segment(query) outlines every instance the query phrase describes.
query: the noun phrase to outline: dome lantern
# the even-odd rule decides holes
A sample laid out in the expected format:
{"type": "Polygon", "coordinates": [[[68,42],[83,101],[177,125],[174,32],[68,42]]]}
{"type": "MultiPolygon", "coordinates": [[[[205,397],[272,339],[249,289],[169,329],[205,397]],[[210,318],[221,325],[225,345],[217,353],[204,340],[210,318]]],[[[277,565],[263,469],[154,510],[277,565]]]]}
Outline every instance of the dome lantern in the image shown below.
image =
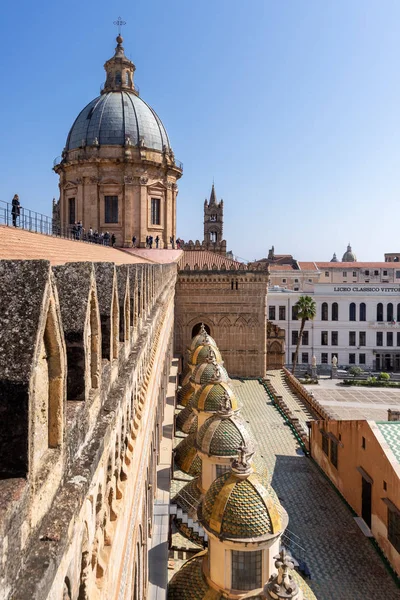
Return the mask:
{"type": "Polygon", "coordinates": [[[124,91],[128,91],[138,95],[140,94],[134,85],[134,73],[136,69],[135,65],[125,56],[124,49],[122,45],[123,39],[121,35],[119,34],[116,39],[117,43],[114,56],[105,63],[104,66],[106,73],[106,81],[101,91],[102,95],[108,92],[124,91]]]}

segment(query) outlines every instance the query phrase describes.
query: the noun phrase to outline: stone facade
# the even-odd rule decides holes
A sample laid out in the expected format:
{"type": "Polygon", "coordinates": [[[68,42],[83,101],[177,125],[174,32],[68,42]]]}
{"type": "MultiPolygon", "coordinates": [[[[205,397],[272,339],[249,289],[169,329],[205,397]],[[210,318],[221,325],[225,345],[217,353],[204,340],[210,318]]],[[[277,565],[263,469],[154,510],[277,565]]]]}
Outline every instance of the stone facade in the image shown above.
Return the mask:
{"type": "Polygon", "coordinates": [[[215,257],[211,252],[201,254],[208,255],[208,269],[200,268],[191,268],[191,259],[185,251],[179,264],[180,268],[177,282],[175,312],[176,323],[175,332],[175,350],[184,355],[195,329],[200,323],[204,323],[215,340],[224,358],[226,368],[234,376],[263,377],[266,371],[267,333],[266,305],[267,299],[268,270],[247,270],[245,266],[228,260],[219,268],[213,268],[215,257]]]}
{"type": "Polygon", "coordinates": [[[176,265],[123,265],[117,268],[111,263],[80,263],[51,268],[47,261],[0,261],[0,278],[2,290],[0,321],[0,377],[2,417],[0,427],[1,470],[0,489],[0,586],[2,599],[90,599],[115,597],[138,600],[146,597],[147,577],[147,544],[152,532],[153,497],[164,407],[172,350],[176,265]]]}

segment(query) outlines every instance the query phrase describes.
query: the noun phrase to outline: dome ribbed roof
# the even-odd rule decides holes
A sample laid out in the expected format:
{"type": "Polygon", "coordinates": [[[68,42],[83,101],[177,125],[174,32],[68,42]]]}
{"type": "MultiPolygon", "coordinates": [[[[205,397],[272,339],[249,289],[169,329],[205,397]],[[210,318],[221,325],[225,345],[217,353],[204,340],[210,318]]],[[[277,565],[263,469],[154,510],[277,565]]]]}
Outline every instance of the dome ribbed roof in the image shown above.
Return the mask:
{"type": "Polygon", "coordinates": [[[217,412],[226,408],[227,400],[229,401],[231,407],[235,412],[238,408],[238,401],[233,391],[230,387],[227,382],[221,382],[217,383],[211,383],[203,385],[194,395],[191,401],[189,402],[188,407],[199,411],[212,412],[217,412]]]}
{"type": "Polygon", "coordinates": [[[165,147],[170,148],[168,136],[163,124],[152,108],[133,92],[123,91],[110,91],[94,99],[80,112],[69,133],[66,145],[66,150],[72,150],[82,146],[101,145],[113,145],[124,146],[128,138],[131,144],[135,146],[141,143],[144,147],[160,151],[165,147]]]}
{"type": "Polygon", "coordinates": [[[207,492],[201,508],[201,522],[209,530],[221,538],[232,539],[247,539],[279,534],[286,526],[287,516],[276,497],[269,494],[269,483],[260,475],[253,472],[243,478],[238,476],[232,471],[224,474],[215,480],[207,492]]]}
{"type": "Polygon", "coordinates": [[[201,385],[208,383],[227,382],[229,381],[229,377],[227,372],[225,368],[221,365],[214,361],[200,364],[195,369],[192,374],[191,380],[194,384],[201,385]]]}
{"type": "Polygon", "coordinates": [[[175,455],[175,463],[182,471],[190,475],[195,476],[199,475],[201,472],[201,460],[197,453],[195,446],[196,433],[190,434],[177,445],[174,451],[175,455]]]}
{"type": "Polygon", "coordinates": [[[228,418],[218,414],[206,420],[197,433],[196,442],[197,448],[206,454],[214,456],[219,456],[236,457],[239,447],[244,445],[248,448],[250,453],[254,451],[254,445],[253,440],[247,429],[244,421],[232,412],[228,418]]]}
{"type": "Polygon", "coordinates": [[[215,360],[219,364],[224,364],[219,350],[216,346],[210,345],[200,345],[191,353],[190,361],[192,365],[198,365],[203,363],[207,361],[215,360]]]}
{"type": "Polygon", "coordinates": [[[353,252],[350,243],[347,247],[347,251],[344,254],[342,258],[342,262],[356,262],[357,260],[356,256],[353,252]]]}
{"type": "Polygon", "coordinates": [[[199,333],[195,336],[192,339],[190,346],[190,350],[192,351],[196,348],[201,345],[211,345],[215,347],[217,347],[217,345],[214,339],[208,334],[203,326],[199,333]]]}

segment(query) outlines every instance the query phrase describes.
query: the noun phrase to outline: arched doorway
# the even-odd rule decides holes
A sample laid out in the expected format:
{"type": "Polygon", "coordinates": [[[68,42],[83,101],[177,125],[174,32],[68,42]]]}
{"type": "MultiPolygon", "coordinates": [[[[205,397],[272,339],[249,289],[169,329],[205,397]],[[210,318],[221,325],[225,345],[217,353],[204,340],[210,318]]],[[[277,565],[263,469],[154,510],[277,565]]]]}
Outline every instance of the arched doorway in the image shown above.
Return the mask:
{"type": "MultiPolygon", "coordinates": [[[[192,338],[199,334],[201,329],[202,323],[197,323],[192,329],[192,338]]],[[[210,328],[207,324],[203,324],[206,331],[210,336],[210,328]]]]}

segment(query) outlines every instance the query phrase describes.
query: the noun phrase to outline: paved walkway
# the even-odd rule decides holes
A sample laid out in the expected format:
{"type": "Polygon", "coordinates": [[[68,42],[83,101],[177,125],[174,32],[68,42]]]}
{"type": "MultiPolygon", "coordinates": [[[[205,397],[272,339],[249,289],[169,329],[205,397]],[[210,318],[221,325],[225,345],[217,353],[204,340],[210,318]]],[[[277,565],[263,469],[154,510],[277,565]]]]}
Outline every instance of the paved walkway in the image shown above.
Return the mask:
{"type": "Polygon", "coordinates": [[[175,396],[178,364],[178,359],[174,359],[171,367],[163,425],[163,435],[160,446],[160,460],[157,469],[157,489],[154,507],[153,529],[149,554],[149,579],[148,600],[166,600],[168,575],[167,567],[168,561],[169,512],[171,463],[173,439],[173,427],[175,396]]]}
{"type": "Polygon", "coordinates": [[[271,370],[267,372],[267,377],[270,381],[274,389],[278,395],[282,396],[286,404],[291,411],[299,420],[306,431],[307,429],[306,421],[318,419],[317,415],[311,410],[301,397],[293,392],[286,381],[283,369],[278,370],[271,370]]]}
{"type": "Polygon", "coordinates": [[[261,385],[256,381],[235,382],[235,390],[243,404],[242,416],[247,420],[270,472],[272,484],[289,516],[289,529],[301,538],[300,542],[307,552],[306,560],[312,575],[310,585],[319,600],[377,600],[382,598],[400,599],[400,591],[386,569],[384,564],[369,540],[363,534],[356,523],[351,512],[312,460],[304,456],[291,430],[272,403],[261,385]]]}

